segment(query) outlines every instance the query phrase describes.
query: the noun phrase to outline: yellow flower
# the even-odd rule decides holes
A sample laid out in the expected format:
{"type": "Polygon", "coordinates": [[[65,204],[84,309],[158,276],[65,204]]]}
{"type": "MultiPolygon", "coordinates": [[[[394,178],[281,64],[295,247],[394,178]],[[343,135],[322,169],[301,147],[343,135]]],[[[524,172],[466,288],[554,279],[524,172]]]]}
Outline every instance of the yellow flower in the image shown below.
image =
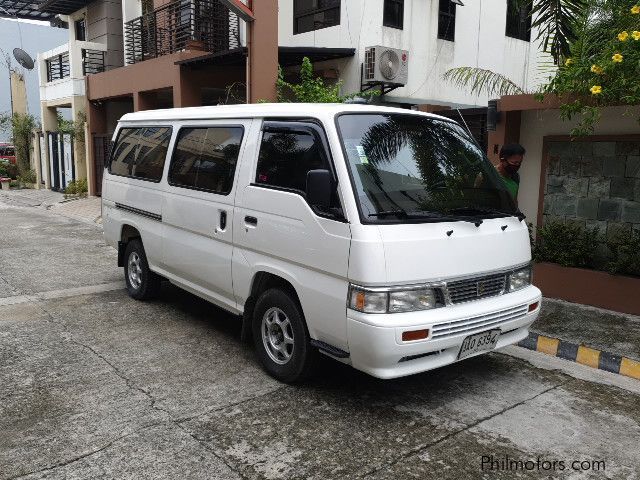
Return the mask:
{"type": "Polygon", "coordinates": [[[628,39],[629,35],[627,31],[623,31],[617,35],[619,41],[624,42],[628,39]]]}
{"type": "Polygon", "coordinates": [[[617,53],[612,56],[612,58],[613,62],[617,63],[621,63],[623,61],[623,57],[621,54],[617,53]]]}
{"type": "Polygon", "coordinates": [[[603,72],[603,68],[595,64],[591,66],[591,72],[598,74],[602,74],[603,72]]]}
{"type": "Polygon", "coordinates": [[[565,66],[567,66],[567,67],[573,64],[574,62],[575,61],[571,58],[567,58],[565,62],[565,66]]]}
{"type": "Polygon", "coordinates": [[[597,95],[602,93],[602,86],[597,85],[593,85],[590,90],[593,95],[597,95]]]}
{"type": "Polygon", "coordinates": [[[630,10],[632,14],[640,14],[640,5],[634,5],[630,10]]]}
{"type": "Polygon", "coordinates": [[[632,34],[633,39],[637,41],[640,40],[640,31],[633,31],[632,34]]]}

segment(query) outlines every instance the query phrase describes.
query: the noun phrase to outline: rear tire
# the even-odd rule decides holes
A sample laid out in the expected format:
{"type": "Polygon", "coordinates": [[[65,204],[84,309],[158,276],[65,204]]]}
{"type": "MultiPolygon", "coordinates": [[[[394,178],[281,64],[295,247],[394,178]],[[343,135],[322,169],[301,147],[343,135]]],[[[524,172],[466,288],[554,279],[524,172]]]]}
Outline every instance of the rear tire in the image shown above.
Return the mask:
{"type": "Polygon", "coordinates": [[[283,290],[273,288],[266,291],[258,298],[254,311],[252,326],[253,338],[257,356],[264,369],[272,376],[281,382],[290,383],[298,382],[308,377],[312,372],[316,362],[318,354],[317,350],[310,345],[310,337],[306,327],[302,311],[296,299],[283,290]]]}
{"type": "Polygon", "coordinates": [[[160,289],[161,277],[150,270],[148,264],[144,248],[140,239],[134,239],[128,242],[125,252],[124,272],[128,294],[133,298],[137,300],[148,300],[156,297],[159,293],[160,289]]]}

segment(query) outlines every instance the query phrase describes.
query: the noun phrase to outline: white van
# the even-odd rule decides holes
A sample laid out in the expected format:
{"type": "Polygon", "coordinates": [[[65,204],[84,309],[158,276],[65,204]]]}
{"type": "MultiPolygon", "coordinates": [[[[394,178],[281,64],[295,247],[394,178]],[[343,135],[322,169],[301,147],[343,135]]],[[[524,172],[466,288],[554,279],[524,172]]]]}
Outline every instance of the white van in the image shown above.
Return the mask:
{"type": "Polygon", "coordinates": [[[160,281],[164,279],[241,317],[243,338],[252,337],[263,367],[280,381],[291,382],[305,377],[320,352],[379,378],[392,378],[422,372],[523,340],[540,310],[541,292],[531,284],[531,256],[528,229],[520,212],[485,155],[458,124],[445,118],[413,111],[367,105],[261,104],[145,111],[125,115],[119,122],[102,189],[104,235],[108,244],[118,249],[118,265],[123,266],[128,293],[140,301],[158,294],[160,281]]]}

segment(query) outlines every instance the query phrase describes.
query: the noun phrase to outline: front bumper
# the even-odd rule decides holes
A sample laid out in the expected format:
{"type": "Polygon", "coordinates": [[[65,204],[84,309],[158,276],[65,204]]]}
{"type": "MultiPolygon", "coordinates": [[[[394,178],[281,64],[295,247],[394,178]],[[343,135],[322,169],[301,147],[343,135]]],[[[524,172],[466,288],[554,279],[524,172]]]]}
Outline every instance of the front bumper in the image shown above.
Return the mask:
{"type": "Polygon", "coordinates": [[[378,378],[394,378],[426,371],[456,362],[462,342],[469,335],[496,328],[503,330],[495,348],[501,348],[518,342],[527,337],[529,327],[537,318],[540,310],[541,292],[533,285],[518,291],[500,296],[427,311],[381,315],[365,314],[351,310],[347,310],[347,330],[351,364],[356,368],[378,378]],[[402,331],[429,329],[429,337],[424,340],[402,342],[402,331]],[[531,312],[528,307],[537,302],[539,306],[531,312]]]}

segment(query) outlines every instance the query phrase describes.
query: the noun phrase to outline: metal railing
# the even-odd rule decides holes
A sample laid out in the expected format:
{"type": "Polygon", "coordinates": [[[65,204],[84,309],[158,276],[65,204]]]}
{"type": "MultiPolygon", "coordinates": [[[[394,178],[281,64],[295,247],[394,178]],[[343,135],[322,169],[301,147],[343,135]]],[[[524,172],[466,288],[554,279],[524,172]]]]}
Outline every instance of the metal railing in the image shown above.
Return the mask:
{"type": "Polygon", "coordinates": [[[91,74],[101,73],[105,71],[105,53],[104,51],[88,49],[82,49],[82,71],[84,76],[91,74]]]}
{"type": "Polygon", "coordinates": [[[48,82],[69,77],[70,75],[69,52],[65,52],[63,53],[46,59],[47,79],[48,82]]]}
{"type": "Polygon", "coordinates": [[[218,0],[176,0],[144,15],[131,20],[125,23],[125,56],[127,64],[131,64],[184,50],[195,43],[201,43],[201,48],[209,52],[218,52],[240,47],[239,18],[218,0]]]}

